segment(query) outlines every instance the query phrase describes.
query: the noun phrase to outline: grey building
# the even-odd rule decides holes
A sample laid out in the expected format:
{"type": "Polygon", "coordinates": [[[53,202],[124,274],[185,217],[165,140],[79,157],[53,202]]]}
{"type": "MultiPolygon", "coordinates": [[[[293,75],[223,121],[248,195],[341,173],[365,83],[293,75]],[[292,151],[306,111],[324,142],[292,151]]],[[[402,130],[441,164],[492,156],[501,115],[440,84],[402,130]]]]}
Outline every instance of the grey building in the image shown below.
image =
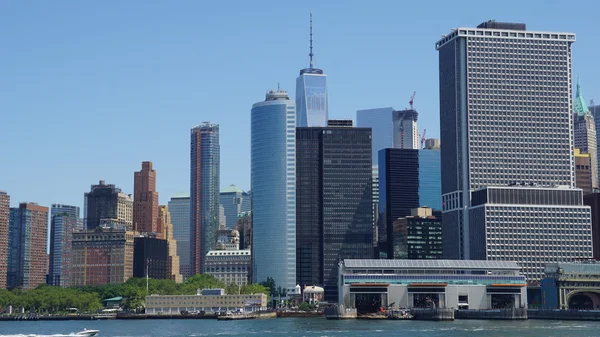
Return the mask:
{"type": "Polygon", "coordinates": [[[220,203],[224,210],[225,220],[224,222],[227,229],[234,229],[237,223],[238,215],[245,211],[246,207],[248,211],[250,210],[248,205],[249,201],[244,199],[250,199],[249,195],[237,186],[233,184],[220,191],[220,203]]]}
{"type": "Polygon", "coordinates": [[[125,193],[113,184],[106,184],[104,180],[100,180],[98,184],[92,185],[90,191],[84,194],[84,199],[86,206],[84,210],[86,229],[94,229],[99,226],[109,224],[131,230],[133,226],[133,200],[130,195],[125,193]]]}
{"type": "Polygon", "coordinates": [[[171,218],[171,222],[173,226],[173,236],[177,243],[177,254],[180,259],[180,273],[185,278],[191,276],[190,267],[190,200],[189,193],[185,192],[186,193],[179,193],[173,196],[168,203],[168,207],[171,218]]]}
{"type": "Polygon", "coordinates": [[[219,204],[220,168],[219,125],[205,122],[191,129],[190,184],[190,274],[195,275],[204,271],[204,259],[208,251],[214,249],[216,233],[219,227],[219,204]]]}
{"type": "Polygon", "coordinates": [[[418,112],[412,108],[398,111],[393,111],[392,117],[393,127],[393,147],[403,149],[420,149],[419,140],[419,134],[417,126],[418,112]]]}
{"type": "Polygon", "coordinates": [[[356,126],[362,128],[372,128],[372,161],[374,165],[377,165],[378,159],[378,152],[383,149],[393,147],[393,125],[392,121],[394,108],[390,107],[383,108],[379,108],[359,110],[356,113],[356,126]]]}
{"type": "MultiPolygon", "coordinates": [[[[475,236],[489,240],[492,220],[499,204],[471,204],[471,192],[489,186],[504,186],[519,195],[524,185],[573,188],[575,179],[573,156],[573,123],[572,110],[571,44],[575,42],[575,34],[526,30],[525,24],[486,22],[475,28],[460,27],[443,36],[436,44],[439,56],[440,114],[441,136],[442,183],[444,258],[456,259],[484,258],[490,260],[506,259],[518,253],[516,263],[526,263],[525,274],[531,282],[540,278],[546,256],[546,242],[561,238],[567,233],[573,233],[581,226],[588,228],[589,222],[583,214],[590,210],[581,204],[559,209],[554,215],[559,218],[577,216],[577,221],[558,232],[551,218],[537,224],[537,231],[546,232],[544,239],[533,241],[531,246],[519,245],[520,252],[491,253],[489,244],[485,252],[472,256],[475,236]],[[478,218],[471,221],[471,206],[478,208],[478,218]],[[480,231],[488,231],[482,237],[480,231]]],[[[552,198],[552,188],[536,190],[536,202],[513,199],[503,215],[512,217],[504,230],[512,232],[527,227],[532,219],[546,219],[547,205],[543,202],[552,198]]],[[[590,258],[592,254],[591,244],[588,251],[570,251],[560,259],[590,258]]],[[[581,232],[581,239],[591,241],[591,230],[581,232]]],[[[573,194],[582,194],[581,190],[573,190],[573,194]]]]}
{"type": "Polygon", "coordinates": [[[372,170],[371,153],[371,130],[366,128],[328,127],[326,128],[297,128],[296,135],[296,225],[296,259],[297,281],[301,286],[323,285],[325,292],[325,300],[331,302],[337,300],[337,264],[341,259],[352,258],[373,258],[372,170]]]}
{"type": "Polygon", "coordinates": [[[76,206],[57,204],[53,204],[51,208],[50,221],[51,221],[50,232],[50,245],[49,266],[47,283],[51,285],[60,286],[69,286],[71,277],[72,245],[72,237],[74,231],[83,230],[83,224],[80,218],[80,208],[76,206]]]}

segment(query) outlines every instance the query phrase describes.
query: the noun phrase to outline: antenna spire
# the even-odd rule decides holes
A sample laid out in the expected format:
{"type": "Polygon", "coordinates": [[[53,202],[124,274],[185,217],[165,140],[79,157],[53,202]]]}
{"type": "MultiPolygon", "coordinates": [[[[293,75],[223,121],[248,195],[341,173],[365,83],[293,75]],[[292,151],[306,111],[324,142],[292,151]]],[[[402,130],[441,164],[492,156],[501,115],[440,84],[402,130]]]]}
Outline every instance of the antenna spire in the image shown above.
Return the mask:
{"type": "Polygon", "coordinates": [[[313,59],[314,53],[313,55],[313,50],[312,41],[313,43],[312,34],[312,9],[310,12],[310,51],[309,56],[310,60],[309,67],[311,69],[313,69],[313,59]]]}

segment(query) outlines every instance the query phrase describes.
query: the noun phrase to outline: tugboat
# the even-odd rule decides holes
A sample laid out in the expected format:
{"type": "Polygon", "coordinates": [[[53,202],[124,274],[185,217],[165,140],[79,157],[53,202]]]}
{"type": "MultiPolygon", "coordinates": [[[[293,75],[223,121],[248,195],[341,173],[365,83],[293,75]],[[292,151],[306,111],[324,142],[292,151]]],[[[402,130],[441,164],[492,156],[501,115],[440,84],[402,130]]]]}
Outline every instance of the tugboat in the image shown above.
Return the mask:
{"type": "Polygon", "coordinates": [[[84,330],[77,333],[76,332],[76,336],[92,337],[97,335],[99,332],[99,330],[89,330],[85,328],[84,329],[84,330]]]}

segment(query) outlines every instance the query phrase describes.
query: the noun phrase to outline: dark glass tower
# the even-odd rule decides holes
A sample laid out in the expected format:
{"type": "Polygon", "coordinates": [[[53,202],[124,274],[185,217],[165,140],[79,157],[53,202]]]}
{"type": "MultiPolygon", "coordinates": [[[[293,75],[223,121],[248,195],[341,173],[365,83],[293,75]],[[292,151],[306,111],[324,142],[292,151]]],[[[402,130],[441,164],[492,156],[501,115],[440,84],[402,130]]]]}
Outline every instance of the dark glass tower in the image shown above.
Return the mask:
{"type": "Polygon", "coordinates": [[[373,258],[373,239],[371,133],[370,128],[330,127],[318,128],[297,128],[296,137],[297,183],[296,187],[297,215],[296,248],[297,280],[300,285],[323,285],[325,292],[325,300],[329,302],[337,300],[338,263],[342,260],[352,258],[356,259],[373,258]]]}

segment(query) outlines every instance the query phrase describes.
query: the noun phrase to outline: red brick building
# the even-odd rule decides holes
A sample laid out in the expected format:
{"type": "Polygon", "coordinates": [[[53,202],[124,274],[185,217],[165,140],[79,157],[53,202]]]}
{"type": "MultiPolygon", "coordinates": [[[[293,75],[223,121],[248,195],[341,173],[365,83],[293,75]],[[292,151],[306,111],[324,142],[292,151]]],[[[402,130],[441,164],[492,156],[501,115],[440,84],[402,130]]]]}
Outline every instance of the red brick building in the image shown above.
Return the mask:
{"type": "Polygon", "coordinates": [[[134,173],[134,196],[133,219],[133,230],[142,233],[156,233],[162,239],[162,231],[158,227],[158,208],[159,204],[158,199],[158,194],[156,191],[156,171],[152,169],[152,162],[142,162],[142,170],[134,173]]]}

